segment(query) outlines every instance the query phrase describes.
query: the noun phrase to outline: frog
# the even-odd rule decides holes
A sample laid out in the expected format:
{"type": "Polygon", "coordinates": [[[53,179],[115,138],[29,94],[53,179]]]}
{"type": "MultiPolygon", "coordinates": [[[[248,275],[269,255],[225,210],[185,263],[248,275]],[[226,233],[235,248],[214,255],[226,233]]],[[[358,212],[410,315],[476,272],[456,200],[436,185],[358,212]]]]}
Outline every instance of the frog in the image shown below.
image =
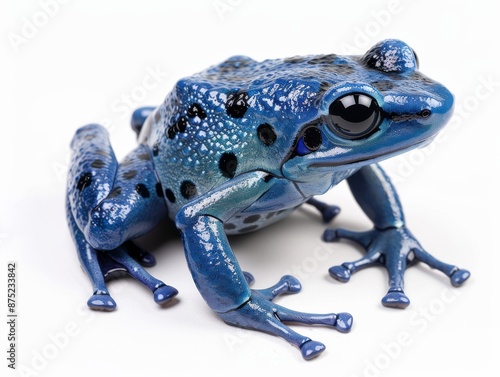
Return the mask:
{"type": "Polygon", "coordinates": [[[250,288],[255,278],[250,272],[243,271],[229,242],[232,235],[254,232],[284,219],[303,205],[309,205],[327,225],[340,213],[340,207],[317,199],[342,182],[346,182],[354,198],[373,225],[369,231],[355,231],[328,225],[322,236],[324,242],[354,241],[366,252],[359,259],[331,267],[328,274],[335,280],[346,283],[359,270],[375,265],[385,267],[388,274],[388,290],[381,302],[384,307],[403,309],[411,303],[404,291],[404,273],[409,266],[421,262],[444,273],[457,288],[471,276],[468,270],[440,261],[425,250],[408,228],[399,197],[381,161],[429,144],[440,132],[453,114],[454,95],[443,85],[420,72],[418,57],[409,45],[399,39],[386,39],[376,44],[361,55],[315,54],[257,61],[243,55],[237,55],[177,82],[159,106],[144,106],[133,112],[130,123],[137,136],[137,147],[118,162],[110,143],[108,132],[103,126],[91,123],[79,128],[71,141],[72,156],[68,176],[66,203],[68,224],[82,268],[92,283],[93,293],[86,304],[93,310],[113,311],[117,306],[106,285],[115,274],[128,274],[150,289],[156,303],[168,307],[179,291],[148,273],[145,269],[156,264],[154,255],[140,246],[138,240],[166,221],[179,231],[188,267],[195,285],[208,306],[227,324],[278,336],[299,349],[305,361],[318,357],[326,348],[325,344],[300,334],[289,326],[294,323],[325,326],[347,334],[351,329],[354,317],[348,312],[318,314],[293,310],[272,301],[279,295],[299,292],[302,284],[293,276],[285,275],[272,287],[261,289],[250,288]]]}

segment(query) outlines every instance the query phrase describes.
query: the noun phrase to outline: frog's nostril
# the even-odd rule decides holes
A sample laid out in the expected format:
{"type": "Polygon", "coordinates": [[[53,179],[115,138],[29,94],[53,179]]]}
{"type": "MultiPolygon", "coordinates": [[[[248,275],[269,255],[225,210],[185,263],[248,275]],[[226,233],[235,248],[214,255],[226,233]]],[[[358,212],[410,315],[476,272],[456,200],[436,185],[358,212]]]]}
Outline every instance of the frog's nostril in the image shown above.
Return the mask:
{"type": "Polygon", "coordinates": [[[413,113],[395,113],[385,114],[385,117],[388,118],[394,122],[401,122],[414,120],[421,119],[425,119],[430,117],[432,113],[430,109],[424,109],[420,111],[413,113]]]}
{"type": "Polygon", "coordinates": [[[423,118],[427,118],[431,115],[431,111],[429,109],[425,109],[420,112],[420,116],[423,118]]]}

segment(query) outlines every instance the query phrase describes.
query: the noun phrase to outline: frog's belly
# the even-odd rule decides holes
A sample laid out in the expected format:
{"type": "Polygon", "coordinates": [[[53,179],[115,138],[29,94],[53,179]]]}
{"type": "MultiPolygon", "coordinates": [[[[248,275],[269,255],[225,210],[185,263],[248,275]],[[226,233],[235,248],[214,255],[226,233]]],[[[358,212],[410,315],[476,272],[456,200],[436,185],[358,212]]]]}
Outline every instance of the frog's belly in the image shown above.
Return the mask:
{"type": "Polygon", "coordinates": [[[285,217],[307,200],[303,193],[297,189],[296,185],[290,181],[283,179],[275,179],[270,189],[255,202],[250,206],[237,213],[225,222],[225,229],[227,234],[240,234],[256,230],[277,222],[285,217]]]}
{"type": "Polygon", "coordinates": [[[241,214],[234,216],[224,223],[225,232],[230,235],[246,233],[260,229],[270,225],[282,219],[287,216],[297,208],[297,207],[292,208],[268,212],[248,214],[241,213],[241,214]]]}

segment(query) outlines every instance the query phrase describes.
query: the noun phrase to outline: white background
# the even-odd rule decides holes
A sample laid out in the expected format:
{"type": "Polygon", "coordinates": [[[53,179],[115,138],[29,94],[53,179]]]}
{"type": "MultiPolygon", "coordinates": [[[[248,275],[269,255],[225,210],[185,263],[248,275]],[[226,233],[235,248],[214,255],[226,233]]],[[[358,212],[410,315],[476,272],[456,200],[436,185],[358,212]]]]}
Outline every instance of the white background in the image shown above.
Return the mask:
{"type": "MultiPolygon", "coordinates": [[[[0,29],[2,108],[0,211],[0,296],[7,296],[7,261],[17,261],[18,285],[18,343],[17,366],[25,368],[21,375],[59,376],[152,375],[214,371],[221,376],[269,373],[348,376],[488,375],[497,368],[499,327],[498,314],[498,193],[500,72],[498,68],[498,19],[486,1],[275,1],[223,0],[175,1],[129,1],[63,0],[17,1],[2,1],[0,29]],[[243,268],[255,274],[257,288],[273,284],[283,274],[294,271],[304,285],[302,293],[281,298],[277,302],[299,310],[319,312],[349,311],[355,320],[351,334],[341,334],[328,328],[297,326],[296,330],[326,344],[327,350],[312,362],[303,361],[299,352],[279,338],[226,326],[210,311],[195,288],[187,268],[179,239],[165,236],[161,229],[142,243],[157,255],[158,264],[149,272],[180,290],[177,302],[165,308],[157,307],[149,291],[130,279],[111,282],[109,288],[120,309],[112,313],[93,313],[84,306],[92,287],[80,267],[65,221],[64,200],[69,143],[77,127],[90,122],[105,122],[119,159],[135,146],[135,136],[129,126],[129,115],[136,106],[159,104],[178,78],[197,72],[234,54],[244,54],[258,60],[304,54],[363,53],[376,42],[393,36],[409,43],[419,55],[421,71],[449,87],[456,97],[456,114],[442,136],[431,146],[384,163],[398,188],[410,228],[427,250],[443,260],[471,270],[472,277],[461,289],[452,288],[447,277],[420,264],[406,273],[406,292],[413,303],[405,310],[384,309],[379,302],[387,288],[387,272],[378,268],[362,271],[344,285],[328,277],[328,267],[359,258],[362,252],[349,242],[326,244],[319,240],[325,226],[314,211],[303,208],[283,222],[258,233],[230,240],[243,268]],[[150,71],[159,72],[152,81],[150,71]]],[[[370,226],[343,183],[324,198],[343,207],[333,226],[367,230],[370,226]]],[[[8,326],[0,325],[0,371],[5,374],[8,326]]],[[[6,298],[0,300],[0,313],[6,313],[6,298]]]]}

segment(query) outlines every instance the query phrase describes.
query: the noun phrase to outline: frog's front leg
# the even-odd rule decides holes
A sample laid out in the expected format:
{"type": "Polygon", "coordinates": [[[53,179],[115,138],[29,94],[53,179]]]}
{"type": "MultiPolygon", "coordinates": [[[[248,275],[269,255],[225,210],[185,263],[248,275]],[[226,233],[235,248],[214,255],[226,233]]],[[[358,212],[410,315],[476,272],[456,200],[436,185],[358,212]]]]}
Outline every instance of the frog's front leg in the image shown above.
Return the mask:
{"type": "Polygon", "coordinates": [[[141,267],[155,265],[154,257],[133,244],[132,240],[148,232],[167,214],[160,183],[156,178],[148,149],[143,144],[127,156],[120,166],[117,162],[105,129],[98,125],[88,125],[79,129],[75,135],[71,144],[73,155],[68,178],[67,211],[68,224],[76,246],[81,264],[93,284],[93,294],[87,303],[90,308],[100,310],[113,310],[117,306],[107,290],[105,281],[111,272],[124,271],[148,287],[154,294],[154,298],[157,303],[165,303],[177,294],[177,290],[150,275],[141,267]]]}
{"type": "Polygon", "coordinates": [[[266,192],[272,186],[275,179],[267,173],[255,171],[233,179],[225,185],[190,203],[181,209],[176,218],[176,222],[181,233],[188,264],[198,289],[207,303],[226,323],[237,326],[266,332],[283,338],[300,349],[304,359],[310,359],[318,355],[326,348],[323,344],[312,340],[295,332],[285,325],[284,322],[297,322],[307,324],[320,324],[334,327],[343,333],[349,331],[353,319],[348,313],[332,314],[311,314],[294,311],[275,304],[270,300],[283,291],[294,292],[300,289],[298,282],[293,277],[286,277],[276,286],[263,290],[251,290],[247,282],[247,277],[242,271],[230,247],[224,231],[224,222],[239,211],[248,207],[266,192]]]}
{"type": "Polygon", "coordinates": [[[359,260],[332,267],[329,271],[331,276],[340,281],[347,282],[353,273],[363,268],[378,264],[384,265],[389,272],[389,290],[382,300],[383,305],[389,307],[404,308],[408,306],[410,301],[404,293],[404,273],[408,265],[414,261],[421,261],[449,276],[453,286],[460,286],[470,275],[469,271],[441,262],[425,251],[405,225],[403,210],[396,192],[388,177],[378,165],[374,164],[362,168],[348,179],[349,186],[358,203],[374,224],[374,229],[364,232],[355,232],[343,229],[327,229],[323,237],[325,241],[333,241],[344,238],[357,242],[367,250],[367,254],[359,260]]]}

